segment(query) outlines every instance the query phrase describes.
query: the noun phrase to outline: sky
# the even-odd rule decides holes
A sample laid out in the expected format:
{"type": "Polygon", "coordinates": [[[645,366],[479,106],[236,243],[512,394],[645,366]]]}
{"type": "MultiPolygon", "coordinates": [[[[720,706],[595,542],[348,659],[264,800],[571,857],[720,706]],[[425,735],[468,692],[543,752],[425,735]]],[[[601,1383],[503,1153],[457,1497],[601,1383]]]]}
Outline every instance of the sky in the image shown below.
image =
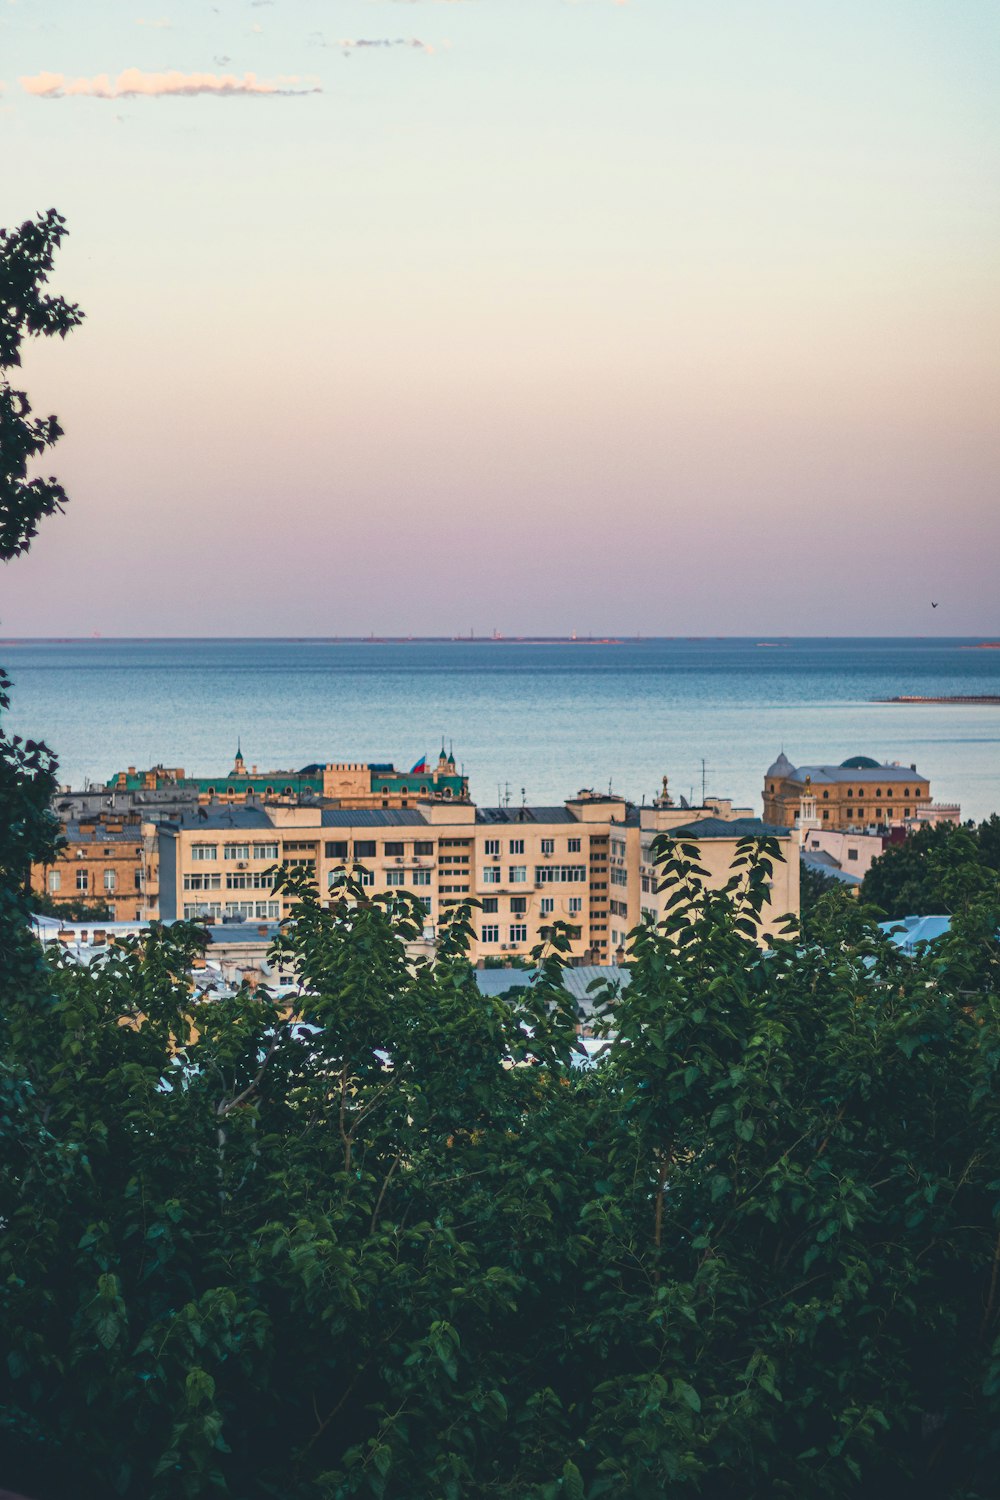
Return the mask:
{"type": "Polygon", "coordinates": [[[5,635],[685,634],[1000,635],[1000,292],[1000,10],[989,0],[329,0],[0,0],[0,224],[55,206],[70,224],[53,285],[84,307],[87,323],[67,339],[32,345],[22,375],[36,412],[57,412],[67,434],[45,463],[71,494],[66,515],[47,520],[30,553],[0,571],[0,630],[5,635]]]}

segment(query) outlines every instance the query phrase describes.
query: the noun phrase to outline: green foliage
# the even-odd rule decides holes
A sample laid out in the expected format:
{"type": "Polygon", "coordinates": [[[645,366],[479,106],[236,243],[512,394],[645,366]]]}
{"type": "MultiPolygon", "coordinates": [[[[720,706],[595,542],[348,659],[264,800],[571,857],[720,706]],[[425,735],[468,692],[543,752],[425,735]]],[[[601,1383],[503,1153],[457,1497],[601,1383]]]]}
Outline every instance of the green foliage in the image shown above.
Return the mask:
{"type": "Polygon", "coordinates": [[[53,959],[42,1000],[28,1004],[3,982],[0,1095],[0,1277],[0,1408],[12,1478],[34,1495],[382,1497],[565,1497],[933,1495],[969,1499],[993,1494],[999,1426],[1000,1003],[972,932],[956,935],[954,954],[907,960],[868,925],[760,947],[754,940],[777,848],[743,844],[726,893],[708,891],[696,844],[662,842],[658,857],[670,901],[666,924],[633,933],[630,987],[601,998],[608,1054],[592,1072],[573,1067],[576,1014],[561,981],[566,936],[556,929],[534,985],[501,1001],[481,995],[463,951],[472,912],[459,908],[434,967],[406,958],[423,916],[408,897],[342,882],[327,907],[301,871],[280,877],[298,904],[281,956],[304,980],[296,1017],[282,1014],[264,990],[201,1001],[185,976],[202,934],[180,924],[110,952],[89,971],[53,959]],[[953,988],[959,961],[979,978],[974,998],[953,988]]]}
{"type": "Polygon", "coordinates": [[[62,509],[67,497],[55,478],[28,477],[29,466],[62,436],[56,417],[34,418],[25,392],[11,388],[7,371],[20,366],[22,344],[27,337],[64,335],[83,321],[81,310],[61,297],[44,292],[56,252],[67,231],[63,220],[53,209],[13,230],[0,230],[0,562],[26,551],[42,518],[62,509]]]}
{"type": "Polygon", "coordinates": [[[995,815],[977,827],[944,824],[921,827],[898,844],[890,845],[867,872],[860,891],[862,900],[880,908],[888,918],[895,919],[911,915],[948,914],[959,912],[980,899],[996,893],[1000,879],[1000,819],[995,815]]]}
{"type": "MultiPolygon", "coordinates": [[[[66,231],[63,220],[52,210],[12,231],[0,230],[0,565],[26,551],[42,517],[62,508],[66,496],[55,480],[28,476],[29,467],[62,435],[56,418],[33,419],[27,396],[10,385],[9,371],[20,366],[24,338],[65,334],[82,320],[78,308],[44,291],[54,255],[66,231]]],[[[0,668],[0,960],[5,964],[7,981],[32,985],[39,963],[23,926],[24,896],[31,860],[54,858],[59,824],[49,809],[56,787],[56,760],[44,744],[8,734],[3,722],[9,706],[10,680],[0,668]]]]}
{"type": "Polygon", "coordinates": [[[30,895],[30,905],[35,914],[48,916],[66,921],[85,923],[99,923],[113,920],[112,910],[106,903],[89,901],[85,897],[57,901],[44,892],[32,891],[30,895]]]}

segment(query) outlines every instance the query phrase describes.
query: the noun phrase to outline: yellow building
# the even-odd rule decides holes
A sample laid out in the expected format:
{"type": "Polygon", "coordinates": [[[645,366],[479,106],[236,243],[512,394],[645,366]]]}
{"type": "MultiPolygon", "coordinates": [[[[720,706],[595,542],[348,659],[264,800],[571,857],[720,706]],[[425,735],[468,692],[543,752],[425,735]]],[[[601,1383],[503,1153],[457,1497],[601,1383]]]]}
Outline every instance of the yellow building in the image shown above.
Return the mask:
{"type": "Polygon", "coordinates": [[[45,894],[57,906],[73,904],[108,907],[114,920],[138,920],[146,915],[144,845],[139,823],[120,819],[110,822],[68,822],[62,830],[66,843],[53,862],[32,864],[30,879],[31,890],[45,894]]]}
{"type": "Polygon", "coordinates": [[[791,829],[800,816],[815,820],[822,829],[844,831],[883,827],[919,820],[931,801],[930,782],[917,772],[915,765],[882,764],[866,756],[853,756],[840,765],[808,765],[796,768],[782,752],[766,773],[763,797],[763,821],[791,829]]]}
{"type": "MultiPolygon", "coordinates": [[[[559,806],[488,808],[428,799],[411,808],[363,809],[274,806],[202,807],[178,821],[144,828],[152,847],[149,864],[150,917],[270,922],[291,915],[290,903],[272,892],[268,869],[279,863],[304,867],[325,892],[346,867],[374,891],[407,890],[424,902],[429,935],[451,908],[472,897],[478,901],[472,961],[525,959],[555,920],[573,928],[572,959],[579,963],[611,963],[646,910],[657,918],[665,898],[644,887],[658,879],[646,860],[654,834],[672,825],[704,840],[704,863],[723,884],[739,837],[773,831],[719,798],[699,809],[673,808],[668,799],[640,810],[620,798],[583,792],[559,806]]],[[[798,911],[798,846],[775,878],[771,916],[798,911]]]]}

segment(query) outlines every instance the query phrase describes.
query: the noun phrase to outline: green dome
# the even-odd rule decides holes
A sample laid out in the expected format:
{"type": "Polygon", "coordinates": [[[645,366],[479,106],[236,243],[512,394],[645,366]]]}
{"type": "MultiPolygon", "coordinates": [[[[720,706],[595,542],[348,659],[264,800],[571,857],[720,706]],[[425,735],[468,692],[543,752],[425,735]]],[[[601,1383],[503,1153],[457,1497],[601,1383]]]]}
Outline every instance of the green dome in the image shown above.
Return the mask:
{"type": "Polygon", "coordinates": [[[850,758],[841,763],[843,769],[879,769],[879,762],[869,757],[859,755],[850,758]]]}

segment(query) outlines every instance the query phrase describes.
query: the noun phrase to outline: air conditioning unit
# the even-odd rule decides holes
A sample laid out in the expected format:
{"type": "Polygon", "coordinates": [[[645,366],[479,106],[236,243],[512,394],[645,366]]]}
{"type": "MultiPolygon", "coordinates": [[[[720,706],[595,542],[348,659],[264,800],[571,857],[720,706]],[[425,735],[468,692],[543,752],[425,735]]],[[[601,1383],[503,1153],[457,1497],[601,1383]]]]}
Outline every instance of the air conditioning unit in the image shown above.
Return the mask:
{"type": "Polygon", "coordinates": [[[236,867],[239,870],[244,870],[248,868],[247,861],[238,861],[236,867]]]}
{"type": "Polygon", "coordinates": [[[395,857],[395,863],[398,865],[404,864],[405,860],[403,856],[395,857]]]}

